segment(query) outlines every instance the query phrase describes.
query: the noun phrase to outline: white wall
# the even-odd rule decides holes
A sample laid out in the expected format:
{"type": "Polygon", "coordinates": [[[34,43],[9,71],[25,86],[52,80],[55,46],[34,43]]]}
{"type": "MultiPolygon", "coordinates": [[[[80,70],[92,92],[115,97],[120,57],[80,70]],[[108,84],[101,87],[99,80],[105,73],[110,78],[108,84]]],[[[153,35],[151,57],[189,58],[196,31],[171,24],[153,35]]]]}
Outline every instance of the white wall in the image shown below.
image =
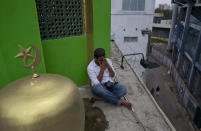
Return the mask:
{"type": "Polygon", "coordinates": [[[121,10],[122,6],[122,0],[111,0],[111,8],[112,12],[114,10],[121,10]]]}
{"type": "MultiPolygon", "coordinates": [[[[111,13],[113,14],[121,12],[121,13],[125,12],[129,12],[131,11],[122,11],[122,0],[111,0],[111,13]]],[[[155,4],[155,0],[145,0],[145,9],[144,13],[149,14],[153,14],[154,12],[155,4]]],[[[133,13],[135,14],[135,12],[131,12],[133,13]]]]}
{"type": "MultiPolygon", "coordinates": [[[[143,53],[146,57],[146,51],[148,40],[148,36],[146,35],[142,35],[141,31],[145,29],[153,30],[152,29],[153,18],[154,12],[155,0],[146,0],[145,3],[145,11],[122,11],[122,0],[112,0],[111,17],[111,37],[116,43],[119,48],[122,52],[123,54],[138,53],[143,53]],[[126,43],[125,44],[124,39],[125,35],[127,37],[138,37],[138,42],[126,43]]],[[[143,74],[144,69],[140,66],[139,62],[141,57],[140,56],[136,57],[130,56],[132,57],[127,57],[127,58],[132,66],[133,66],[140,76],[143,74]]]]}

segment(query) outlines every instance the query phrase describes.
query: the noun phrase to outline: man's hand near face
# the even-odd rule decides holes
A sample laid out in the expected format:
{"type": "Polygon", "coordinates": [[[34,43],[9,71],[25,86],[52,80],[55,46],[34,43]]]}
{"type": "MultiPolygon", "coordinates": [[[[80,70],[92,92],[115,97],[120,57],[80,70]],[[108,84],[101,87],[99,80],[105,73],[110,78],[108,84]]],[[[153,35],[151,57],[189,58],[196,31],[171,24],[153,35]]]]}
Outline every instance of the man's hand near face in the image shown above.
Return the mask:
{"type": "Polygon", "coordinates": [[[115,74],[113,70],[109,64],[108,63],[106,59],[104,58],[103,62],[106,66],[108,69],[110,76],[110,77],[114,77],[115,74]]]}
{"type": "Polygon", "coordinates": [[[97,80],[98,78],[99,82],[101,82],[104,74],[105,69],[107,68],[109,72],[110,77],[114,77],[115,75],[115,74],[109,63],[107,62],[106,58],[104,58],[100,61],[98,61],[100,67],[100,71],[98,77],[97,75],[97,80]]]}
{"type": "Polygon", "coordinates": [[[98,77],[97,75],[97,79],[99,80],[100,83],[102,80],[104,72],[107,67],[106,68],[106,63],[102,61],[98,61],[100,67],[100,71],[98,77]]]}
{"type": "Polygon", "coordinates": [[[105,57],[103,60],[103,62],[107,68],[110,67],[110,66],[107,61],[105,57]]]}
{"type": "Polygon", "coordinates": [[[104,71],[107,67],[107,63],[103,61],[99,61],[99,63],[101,70],[103,70],[104,71]]]}

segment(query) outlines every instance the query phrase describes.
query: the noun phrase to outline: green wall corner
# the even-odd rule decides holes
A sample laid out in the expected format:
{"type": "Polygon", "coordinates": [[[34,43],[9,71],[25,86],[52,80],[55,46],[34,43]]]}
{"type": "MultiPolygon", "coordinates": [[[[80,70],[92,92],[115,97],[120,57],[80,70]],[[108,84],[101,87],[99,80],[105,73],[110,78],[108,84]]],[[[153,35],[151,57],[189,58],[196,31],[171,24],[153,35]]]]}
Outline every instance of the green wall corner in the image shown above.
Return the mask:
{"type": "MultiPolygon", "coordinates": [[[[31,70],[24,69],[23,66],[23,60],[21,59],[15,59],[14,56],[19,53],[19,49],[18,46],[19,44],[23,46],[24,48],[28,48],[30,43],[31,43],[35,44],[40,50],[42,54],[42,49],[40,35],[38,22],[36,8],[35,4],[35,0],[20,0],[16,1],[1,1],[0,14],[1,18],[0,23],[0,59],[1,57],[0,64],[0,69],[3,70],[0,74],[0,89],[6,86],[8,83],[25,76],[30,75],[32,74],[31,70]]],[[[41,64],[36,68],[37,73],[42,73],[46,72],[44,63],[44,59],[42,58],[41,64]]]]}
{"type": "Polygon", "coordinates": [[[111,21],[111,0],[94,0],[93,3],[93,14],[94,32],[94,49],[99,48],[104,48],[106,52],[106,56],[109,57],[110,57],[110,39],[111,21]]]}
{"type": "Polygon", "coordinates": [[[78,86],[81,85],[86,84],[88,81],[87,70],[87,54],[86,37],[84,36],[73,36],[75,37],[70,37],[59,39],[50,40],[42,41],[42,43],[44,51],[44,55],[46,66],[47,73],[50,73],[59,74],[67,77],[74,81],[78,86]]]}

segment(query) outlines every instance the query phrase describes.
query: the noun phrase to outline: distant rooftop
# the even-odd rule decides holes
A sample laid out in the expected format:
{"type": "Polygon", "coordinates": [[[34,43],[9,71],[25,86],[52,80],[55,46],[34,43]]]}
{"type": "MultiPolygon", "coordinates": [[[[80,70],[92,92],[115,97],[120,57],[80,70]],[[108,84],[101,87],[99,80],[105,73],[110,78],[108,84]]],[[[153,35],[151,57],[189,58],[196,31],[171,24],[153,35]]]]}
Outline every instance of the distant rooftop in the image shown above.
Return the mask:
{"type": "Polygon", "coordinates": [[[154,13],[154,17],[164,17],[164,13],[154,13]]]}
{"type": "Polygon", "coordinates": [[[156,24],[154,22],[152,27],[157,28],[161,28],[170,29],[171,25],[169,24],[156,24]]]}

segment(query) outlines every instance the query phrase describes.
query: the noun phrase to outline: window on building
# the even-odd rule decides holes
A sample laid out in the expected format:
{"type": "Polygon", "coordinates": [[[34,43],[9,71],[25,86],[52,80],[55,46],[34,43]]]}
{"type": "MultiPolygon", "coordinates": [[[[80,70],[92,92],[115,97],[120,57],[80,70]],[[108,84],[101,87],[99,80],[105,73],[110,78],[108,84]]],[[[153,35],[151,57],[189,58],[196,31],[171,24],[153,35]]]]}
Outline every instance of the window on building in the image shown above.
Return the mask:
{"type": "Polygon", "coordinates": [[[39,24],[41,37],[42,40],[54,39],[72,36],[75,36],[82,35],[84,31],[83,19],[82,6],[82,0],[36,0],[37,9],[38,15],[39,24]]]}
{"type": "Polygon", "coordinates": [[[124,37],[124,42],[127,43],[134,43],[138,42],[138,37],[124,37]]]}
{"type": "Polygon", "coordinates": [[[123,0],[122,3],[123,1],[122,6],[122,10],[129,11],[144,11],[145,7],[145,0],[123,0]]]}

